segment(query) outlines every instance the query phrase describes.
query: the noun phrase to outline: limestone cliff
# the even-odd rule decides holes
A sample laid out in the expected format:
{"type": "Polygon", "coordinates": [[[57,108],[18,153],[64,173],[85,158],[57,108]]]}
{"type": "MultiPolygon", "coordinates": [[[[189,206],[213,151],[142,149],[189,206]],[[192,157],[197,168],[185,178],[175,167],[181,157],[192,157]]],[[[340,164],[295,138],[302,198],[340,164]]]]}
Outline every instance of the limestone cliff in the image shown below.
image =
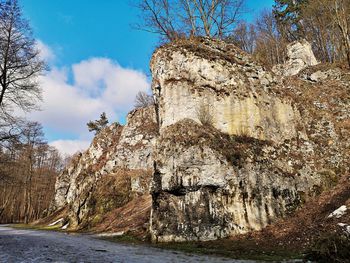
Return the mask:
{"type": "MultiPolygon", "coordinates": [[[[349,172],[350,160],[350,73],[340,68],[329,68],[323,65],[316,65],[306,43],[294,43],[289,54],[290,59],[300,62],[297,70],[282,76],[268,70],[234,46],[220,41],[202,38],[187,40],[179,40],[158,48],[152,57],[151,66],[153,80],[152,88],[156,103],[154,107],[132,111],[125,126],[112,125],[97,136],[87,151],[76,156],[57,180],[55,199],[52,206],[52,212],[65,207],[68,212],[66,219],[72,228],[92,226],[99,231],[128,231],[138,228],[145,232],[148,224],[152,240],[161,242],[174,241],[211,240],[262,229],[281,217],[287,217],[307,200],[336,185],[341,176],[349,172]],[[203,112],[207,119],[203,121],[203,112]]],[[[286,70],[294,63],[290,62],[283,66],[286,70]]]]}
{"type": "MultiPolygon", "coordinates": [[[[55,198],[50,210],[55,211],[67,206],[69,213],[66,220],[71,228],[83,227],[87,225],[94,226],[107,220],[104,216],[115,209],[119,209],[130,204],[134,206],[136,201],[135,211],[143,211],[144,223],[148,221],[151,198],[148,191],[153,167],[152,150],[158,131],[154,107],[150,107],[133,111],[127,115],[127,123],[124,127],[118,124],[113,124],[99,133],[95,138],[87,151],[74,156],[70,164],[60,175],[57,180],[55,198]]],[[[116,226],[119,222],[113,222],[116,226]]]]}
{"type": "Polygon", "coordinates": [[[300,115],[293,107],[290,100],[277,96],[272,88],[278,84],[278,80],[274,75],[252,60],[252,58],[235,47],[220,41],[214,41],[203,38],[194,43],[189,41],[183,41],[166,45],[160,48],[154,53],[151,63],[153,81],[152,88],[157,101],[160,125],[161,129],[185,118],[190,118],[200,123],[199,115],[202,105],[208,108],[209,113],[213,118],[214,127],[225,133],[231,134],[251,136],[255,138],[280,141],[286,138],[292,138],[296,136],[296,127],[300,122],[300,115]]]}
{"type": "MultiPolygon", "coordinates": [[[[153,240],[161,242],[193,240],[210,240],[261,229],[278,218],[292,212],[309,198],[335,185],[340,176],[348,171],[349,163],[348,155],[349,145],[347,124],[349,119],[349,73],[336,80],[329,78],[322,86],[310,81],[310,77],[280,78],[253,61],[250,56],[223,42],[200,39],[196,43],[183,40],[166,45],[158,49],[152,58],[153,88],[158,108],[158,117],[160,124],[160,136],[157,141],[155,152],[155,171],[153,176],[151,230],[153,240]],[[196,108],[202,104],[208,105],[209,112],[213,117],[212,125],[202,125],[196,108]]],[[[304,55],[298,48],[297,53],[304,55]]],[[[309,74],[304,71],[301,76],[309,74]]]]}

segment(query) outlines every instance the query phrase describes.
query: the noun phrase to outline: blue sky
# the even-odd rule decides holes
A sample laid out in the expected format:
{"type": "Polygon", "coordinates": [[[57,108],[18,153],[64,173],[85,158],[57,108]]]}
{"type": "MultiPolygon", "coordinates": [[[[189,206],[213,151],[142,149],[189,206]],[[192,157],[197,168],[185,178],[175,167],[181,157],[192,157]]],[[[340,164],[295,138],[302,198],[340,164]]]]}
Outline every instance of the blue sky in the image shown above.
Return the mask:
{"type": "MultiPolygon", "coordinates": [[[[42,80],[44,93],[44,101],[42,107],[42,111],[31,114],[29,118],[42,122],[48,140],[62,151],[68,153],[87,146],[92,136],[87,132],[86,125],[87,121],[98,118],[101,111],[106,111],[111,121],[118,120],[124,122],[126,113],[132,108],[134,95],[140,90],[148,90],[150,82],[148,64],[153,51],[158,42],[156,35],[132,29],[131,25],[138,22],[140,18],[138,11],[129,3],[136,0],[102,0],[98,1],[74,0],[20,0],[24,15],[30,22],[39,46],[50,66],[50,70],[42,80]]],[[[259,11],[265,8],[271,8],[274,0],[247,0],[247,13],[244,18],[252,21],[259,11]]]]}

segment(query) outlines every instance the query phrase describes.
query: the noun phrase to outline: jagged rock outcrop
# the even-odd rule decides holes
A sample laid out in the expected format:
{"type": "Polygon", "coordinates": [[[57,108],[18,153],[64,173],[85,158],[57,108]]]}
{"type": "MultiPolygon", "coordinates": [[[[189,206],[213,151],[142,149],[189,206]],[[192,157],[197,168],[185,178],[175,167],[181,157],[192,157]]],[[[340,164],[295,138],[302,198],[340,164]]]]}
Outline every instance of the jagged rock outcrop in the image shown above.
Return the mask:
{"type": "Polygon", "coordinates": [[[152,222],[151,231],[154,240],[159,242],[197,240],[212,240],[263,228],[274,220],[291,212],[302,203],[305,197],[310,194],[312,188],[322,185],[320,176],[306,162],[307,156],[306,152],[313,149],[306,143],[301,143],[299,148],[295,142],[285,144],[275,145],[268,141],[264,141],[242,136],[230,136],[210,127],[204,127],[191,120],[183,120],[164,129],[158,141],[157,149],[155,157],[156,168],[154,176],[152,222]],[[300,160],[294,162],[293,155],[299,156],[300,160]]]}
{"type": "Polygon", "coordinates": [[[279,78],[252,61],[249,56],[224,43],[203,39],[196,43],[182,40],[162,47],[155,52],[151,64],[153,76],[153,89],[158,107],[158,116],[160,123],[160,136],[157,141],[155,152],[155,170],[153,179],[151,229],[152,240],[159,242],[201,240],[210,240],[261,229],[278,218],[292,212],[307,199],[335,185],[342,173],[348,171],[349,163],[349,141],[347,135],[350,128],[337,127],[337,120],[344,120],[349,112],[348,106],[343,108],[335,102],[349,105],[348,94],[343,98],[345,90],[340,79],[337,85],[337,92],[330,93],[327,84],[321,88],[308,80],[279,78]],[[213,128],[208,125],[201,125],[195,110],[202,102],[210,106],[213,117],[213,128]],[[329,105],[320,112],[318,100],[328,101],[329,105]]]}
{"type": "Polygon", "coordinates": [[[287,58],[285,63],[274,67],[273,70],[275,73],[284,76],[293,76],[298,74],[299,72],[308,67],[317,65],[318,63],[314,54],[312,50],[311,44],[305,40],[297,41],[291,43],[287,45],[287,58]]]}
{"type": "Polygon", "coordinates": [[[72,228],[92,226],[99,231],[126,231],[137,228],[145,231],[149,221],[152,240],[160,242],[194,240],[210,240],[262,229],[279,218],[289,215],[307,200],[336,185],[341,176],[349,172],[350,162],[350,73],[339,68],[329,69],[315,64],[310,46],[304,42],[292,44],[290,51],[290,60],[283,68],[282,74],[295,76],[279,76],[260,65],[249,56],[232,45],[206,38],[179,40],[160,47],[153,55],[151,65],[153,79],[152,88],[156,103],[155,107],[135,110],[129,114],[126,126],[112,125],[97,136],[87,151],[74,157],[71,163],[57,179],[55,199],[52,206],[52,212],[65,207],[68,212],[65,222],[69,221],[72,228]],[[208,121],[202,120],[204,114],[208,121]]]}
{"type": "Polygon", "coordinates": [[[151,205],[149,191],[149,186],[151,179],[153,164],[153,157],[152,159],[153,147],[158,131],[155,110],[153,106],[152,107],[135,110],[128,114],[127,119],[127,123],[124,127],[118,124],[113,124],[109,127],[101,131],[94,139],[87,152],[76,154],[73,158],[70,164],[60,175],[57,180],[55,198],[50,210],[54,211],[66,206],[69,206],[69,214],[65,221],[69,221],[71,228],[81,227],[87,224],[95,224],[100,223],[104,214],[111,211],[122,207],[126,205],[134,199],[139,198],[139,209],[144,210],[147,215],[147,221],[151,205]]]}
{"type": "Polygon", "coordinates": [[[290,101],[276,95],[272,88],[277,85],[277,81],[273,73],[266,70],[260,65],[253,61],[252,58],[234,46],[220,41],[214,41],[203,38],[196,42],[182,41],[175,43],[171,43],[160,48],[154,53],[151,63],[151,67],[153,79],[152,89],[157,101],[159,121],[161,129],[185,118],[190,118],[200,123],[200,116],[204,106],[213,119],[213,126],[223,132],[230,134],[251,136],[255,138],[279,141],[296,136],[296,127],[300,122],[299,112],[295,111],[290,101]]]}

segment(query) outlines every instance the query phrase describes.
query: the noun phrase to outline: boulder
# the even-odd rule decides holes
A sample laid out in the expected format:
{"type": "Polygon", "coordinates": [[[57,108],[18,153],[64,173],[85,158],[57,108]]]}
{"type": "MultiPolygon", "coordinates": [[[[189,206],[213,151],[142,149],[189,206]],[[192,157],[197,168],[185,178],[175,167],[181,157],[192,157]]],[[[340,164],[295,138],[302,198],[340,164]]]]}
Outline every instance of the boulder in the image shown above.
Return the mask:
{"type": "Polygon", "coordinates": [[[316,59],[312,50],[311,44],[305,40],[297,41],[288,44],[287,49],[287,58],[285,63],[278,65],[273,68],[273,71],[277,74],[284,76],[293,76],[298,74],[299,72],[308,67],[317,65],[318,63],[316,59]]]}

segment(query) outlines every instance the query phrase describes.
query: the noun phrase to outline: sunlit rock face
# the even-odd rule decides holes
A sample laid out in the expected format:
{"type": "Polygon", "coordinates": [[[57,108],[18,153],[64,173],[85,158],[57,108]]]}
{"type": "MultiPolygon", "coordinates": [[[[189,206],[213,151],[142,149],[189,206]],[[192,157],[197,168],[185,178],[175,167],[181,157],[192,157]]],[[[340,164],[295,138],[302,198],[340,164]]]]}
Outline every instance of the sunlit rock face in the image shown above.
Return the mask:
{"type": "Polygon", "coordinates": [[[70,213],[69,217],[70,227],[77,227],[85,221],[90,219],[86,218],[92,210],[96,210],[91,200],[94,193],[99,192],[99,181],[108,176],[110,181],[114,183],[110,188],[116,187],[122,185],[123,189],[116,189],[121,192],[115,194],[117,195],[110,197],[114,200],[103,200],[108,204],[112,203],[112,207],[115,203],[121,204],[117,198],[130,201],[130,196],[145,195],[149,195],[149,187],[153,166],[153,149],[158,131],[154,106],[136,110],[129,113],[127,117],[127,123],[124,127],[118,124],[113,124],[100,132],[94,139],[87,151],[75,155],[71,162],[59,176],[56,182],[56,188],[55,198],[51,208],[52,212],[68,205],[70,213]],[[126,177],[128,180],[124,183],[126,177]]]}
{"type": "Polygon", "coordinates": [[[340,68],[329,69],[327,65],[305,68],[293,77],[276,75],[265,69],[236,47],[219,41],[201,38],[193,40],[180,40],[166,45],[156,50],[151,62],[153,81],[152,87],[156,103],[154,107],[136,110],[129,113],[126,126],[112,125],[97,135],[87,151],[76,155],[57,180],[55,200],[50,210],[55,211],[65,207],[69,212],[66,219],[74,229],[85,226],[97,225],[96,231],[131,231],[136,228],[145,234],[147,229],[153,241],[163,242],[176,241],[211,240],[259,230],[281,217],[286,217],[310,198],[335,185],[340,176],[349,172],[350,162],[350,73],[340,68]],[[201,112],[204,107],[213,124],[203,123],[201,112]]]}
{"type": "Polygon", "coordinates": [[[345,94],[343,90],[344,84],[349,81],[347,75],[330,89],[325,79],[323,87],[307,80],[282,78],[275,75],[257,64],[247,55],[238,50],[234,46],[206,39],[198,39],[196,43],[188,41],[180,41],[166,45],[158,49],[153,56],[151,66],[153,77],[153,91],[156,98],[158,118],[160,126],[160,135],[157,141],[154,154],[154,171],[152,187],[152,210],[150,228],[152,239],[157,242],[211,240],[262,229],[280,217],[286,216],[300,206],[306,199],[317,195],[324,190],[334,186],[341,174],[349,170],[349,139],[345,134],[349,134],[349,128],[338,127],[337,122],[347,118],[349,111],[348,102],[342,98],[345,94]],[[213,117],[213,125],[202,125],[197,110],[202,104],[209,105],[210,113],[213,117]],[[320,101],[329,101],[324,106],[320,101]],[[335,93],[329,92],[337,86],[335,93]]]}
{"type": "Polygon", "coordinates": [[[209,127],[204,127],[189,119],[185,119],[165,128],[159,138],[155,155],[155,169],[152,192],[153,198],[151,225],[151,232],[153,240],[159,242],[199,240],[211,240],[261,229],[278,218],[286,215],[300,205],[313,187],[321,185],[320,176],[307,164],[298,167],[307,157],[306,151],[313,151],[307,143],[298,148],[295,141],[278,145],[248,137],[229,136],[209,127]],[[294,155],[302,155],[301,160],[291,161],[294,155]]]}
{"type": "Polygon", "coordinates": [[[159,120],[161,129],[173,124],[182,119],[187,118],[200,122],[200,109],[206,106],[213,119],[213,125],[221,131],[229,134],[250,136],[255,138],[279,141],[296,136],[296,127],[300,121],[300,116],[289,101],[279,97],[275,94],[272,88],[278,84],[274,75],[255,62],[246,54],[239,50],[235,46],[226,44],[224,42],[201,39],[196,43],[185,41],[163,46],[154,53],[151,63],[153,82],[152,88],[157,101],[159,120]]]}
{"type": "Polygon", "coordinates": [[[299,72],[308,67],[317,65],[318,63],[314,54],[312,50],[311,44],[305,40],[297,41],[288,44],[287,49],[287,59],[285,63],[274,67],[273,71],[277,74],[284,76],[293,76],[298,74],[299,72]]]}

